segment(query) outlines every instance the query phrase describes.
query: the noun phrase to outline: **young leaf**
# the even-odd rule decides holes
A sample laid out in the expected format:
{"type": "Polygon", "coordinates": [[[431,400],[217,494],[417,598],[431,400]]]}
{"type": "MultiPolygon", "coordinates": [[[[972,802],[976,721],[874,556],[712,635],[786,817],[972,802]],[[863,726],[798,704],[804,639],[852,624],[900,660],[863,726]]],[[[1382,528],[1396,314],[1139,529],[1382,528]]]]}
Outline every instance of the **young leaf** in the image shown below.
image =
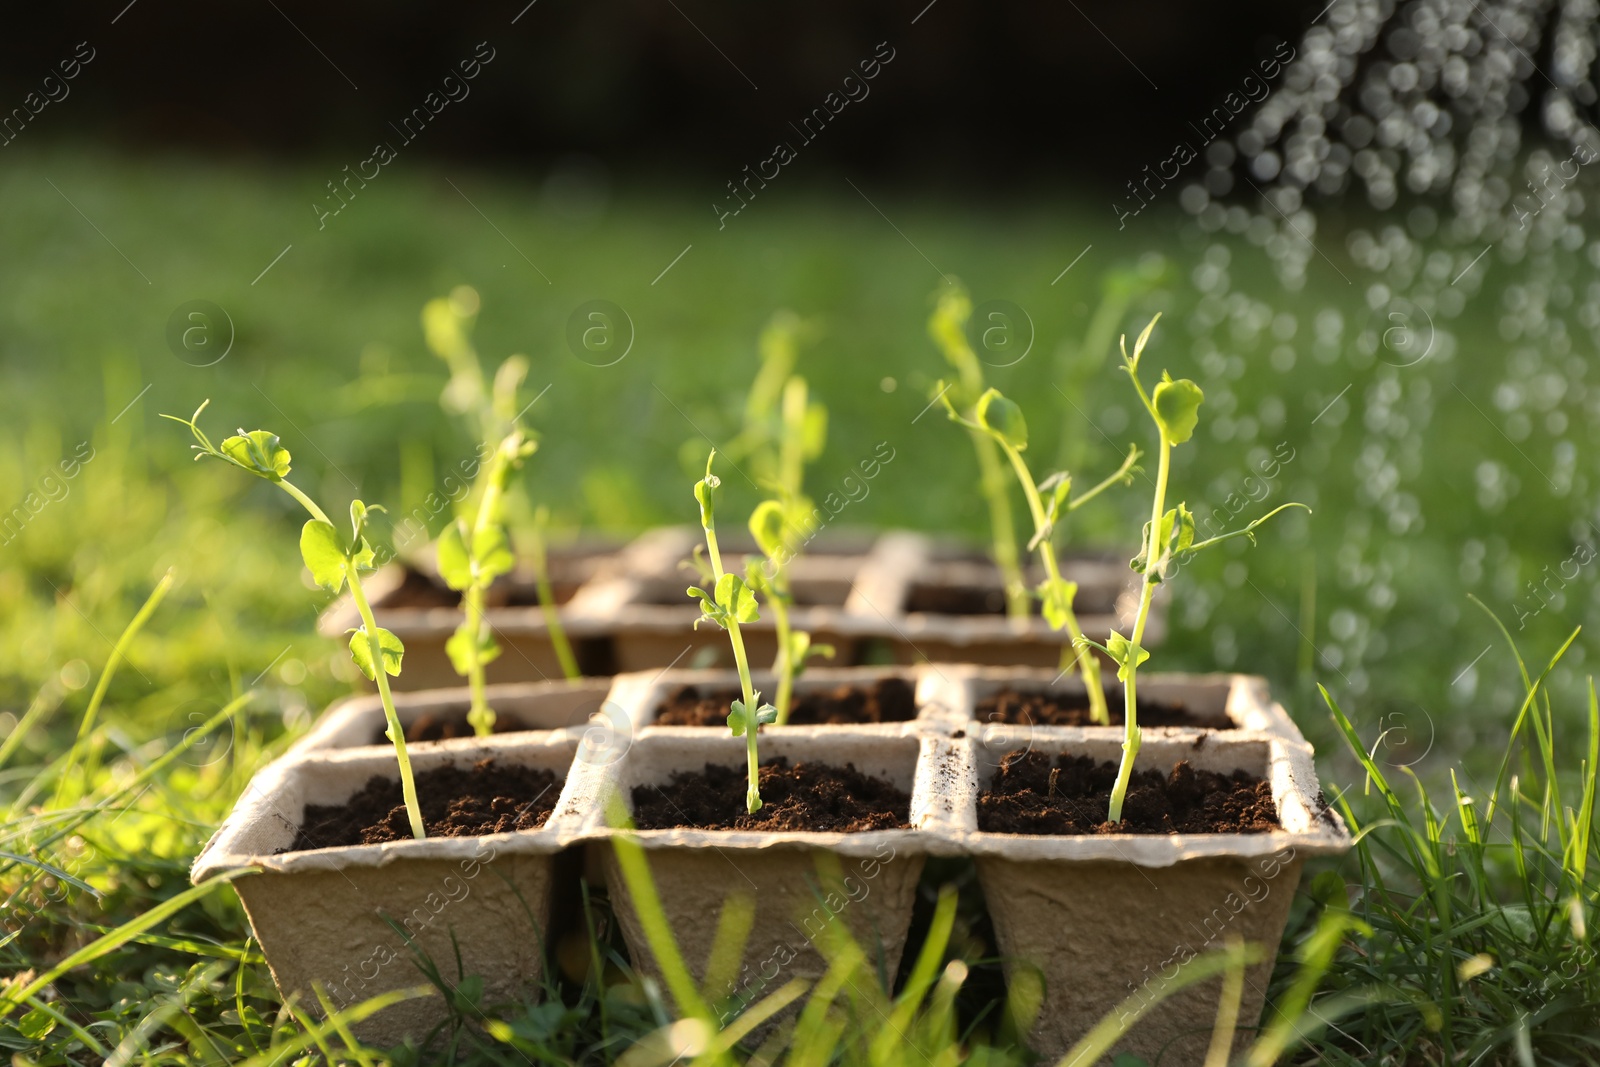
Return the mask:
{"type": "Polygon", "coordinates": [[[282,480],[290,471],[290,453],[279,444],[279,437],[275,434],[262,430],[245,433],[242,429],[239,435],[231,436],[223,440],[220,450],[225,456],[243,468],[271,480],[282,480]]]}
{"type": "Polygon", "coordinates": [[[1134,644],[1118,632],[1111,631],[1106,648],[1109,655],[1119,664],[1118,676],[1125,684],[1137,668],[1150,658],[1150,653],[1142,647],[1134,644]]]}
{"type": "Polygon", "coordinates": [[[1204,399],[1203,393],[1199,386],[1190,379],[1173,380],[1166,376],[1156,385],[1152,398],[1155,416],[1163,436],[1174,446],[1189,441],[1198,422],[1198,410],[1204,399]]]}
{"type": "Polygon", "coordinates": [[[464,590],[471,586],[473,579],[472,566],[464,540],[464,523],[459,519],[447,525],[439,536],[436,548],[437,566],[441,577],[449,588],[456,591],[464,590]]]}
{"type": "Polygon", "coordinates": [[[463,620],[446,643],[445,650],[456,672],[464,676],[468,674],[473,664],[473,647],[476,643],[476,660],[479,665],[486,665],[498,657],[502,650],[486,626],[479,635],[474,636],[472,624],[463,620]]]}
{"type": "MultiPolygon", "coordinates": [[[[391,676],[399,676],[405,647],[398,637],[380,626],[377,631],[379,649],[385,673],[391,676]]],[[[364,629],[352,629],[350,643],[351,656],[368,680],[375,680],[375,675],[369,637],[364,629]]]]}
{"type": "Polygon", "coordinates": [[[1183,501],[1171,513],[1176,518],[1169,534],[1168,549],[1170,559],[1190,548],[1193,543],[1195,532],[1194,517],[1183,501]]]}
{"type": "Polygon", "coordinates": [[[717,604],[726,614],[740,623],[756,622],[759,618],[758,604],[754,594],[741,577],[728,571],[718,580],[715,590],[715,599],[717,604]]]}
{"type": "Polygon", "coordinates": [[[708,620],[720,627],[726,629],[727,625],[727,612],[717,603],[713,594],[699,587],[688,587],[687,596],[700,599],[702,613],[701,618],[695,620],[694,626],[697,630],[699,622],[708,620]]]}
{"type": "Polygon", "coordinates": [[[505,529],[497,523],[486,527],[475,534],[472,545],[472,554],[477,564],[479,578],[486,583],[513,570],[515,566],[515,558],[508,541],[505,529]]]}
{"type": "Polygon", "coordinates": [[[317,520],[308,520],[301,529],[300,546],[302,557],[316,584],[333,592],[338,592],[345,582],[349,562],[337,531],[330,523],[317,520]]]}
{"type": "Polygon", "coordinates": [[[733,700],[727,721],[733,736],[738,737],[757,730],[759,726],[775,723],[778,711],[772,704],[759,704],[760,696],[759,692],[754,692],[752,703],[760,706],[752,708],[740,700],[733,700]]]}
{"type": "Polygon", "coordinates": [[[359,499],[354,499],[350,505],[350,514],[352,529],[351,553],[359,551],[360,543],[364,541],[369,518],[372,513],[382,512],[386,513],[387,509],[380,505],[373,505],[369,506],[359,499]]]}
{"type": "Polygon", "coordinates": [[[836,651],[833,645],[813,643],[811,634],[806,631],[791,631],[788,651],[789,661],[793,666],[795,676],[798,677],[803,670],[806,663],[812,658],[834,658],[836,651]]]}
{"type": "Polygon", "coordinates": [[[714,521],[714,510],[713,491],[720,486],[720,479],[711,472],[716,453],[714,447],[708,456],[705,477],[696,483],[693,490],[696,499],[700,506],[702,527],[708,529],[712,528],[714,521]]]}
{"type": "Polygon", "coordinates": [[[1042,616],[1053,629],[1060,630],[1066,626],[1078,588],[1078,583],[1063,579],[1051,580],[1047,579],[1037,588],[1042,602],[1042,616]]]}
{"type": "Polygon", "coordinates": [[[825,447],[827,428],[827,410],[821,403],[811,403],[806,410],[803,422],[801,436],[803,458],[808,462],[817,459],[822,453],[825,447]]]}
{"type": "Polygon", "coordinates": [[[810,634],[803,634],[808,643],[803,655],[796,659],[797,668],[813,658],[822,658],[833,659],[836,654],[836,646],[829,644],[809,644],[810,634]]]}
{"type": "Polygon", "coordinates": [[[1140,358],[1152,332],[1160,317],[1158,312],[1151,320],[1140,334],[1136,340],[1132,361],[1135,366],[1140,358]]]}
{"type": "Polygon", "coordinates": [[[770,559],[776,559],[784,551],[785,543],[783,526],[784,512],[782,504],[778,501],[769,499],[758,505],[752,514],[749,523],[749,529],[762,553],[770,559]]]}
{"type": "Polygon", "coordinates": [[[1053,523],[1059,516],[1062,507],[1070,497],[1072,485],[1072,477],[1068,472],[1063,471],[1051,475],[1038,484],[1038,488],[1041,494],[1050,493],[1047,505],[1047,517],[1053,523]]]}
{"type": "Polygon", "coordinates": [[[1019,451],[1027,448],[1028,432],[1025,419],[1019,406],[1006,398],[995,389],[990,388],[978,399],[974,414],[979,425],[1001,438],[1004,442],[1019,451]]]}

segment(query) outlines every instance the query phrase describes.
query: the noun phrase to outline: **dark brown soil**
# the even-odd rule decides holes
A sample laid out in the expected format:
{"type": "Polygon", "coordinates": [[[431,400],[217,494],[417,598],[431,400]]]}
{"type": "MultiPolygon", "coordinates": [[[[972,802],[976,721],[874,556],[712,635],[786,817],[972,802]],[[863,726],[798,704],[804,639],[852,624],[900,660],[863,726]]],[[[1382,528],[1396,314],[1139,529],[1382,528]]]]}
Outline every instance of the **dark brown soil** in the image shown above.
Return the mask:
{"type": "MultiPolygon", "coordinates": [[[[1062,726],[1095,726],[1090,717],[1088,694],[1069,690],[1032,692],[1007,689],[977,702],[974,716],[978,721],[1025,725],[1062,726]]],[[[1235,723],[1225,715],[1201,716],[1192,714],[1184,704],[1141,698],[1138,702],[1138,721],[1141,726],[1171,726],[1221,730],[1235,729],[1235,723]]],[[[1106,694],[1110,719],[1113,725],[1123,725],[1125,695],[1120,687],[1107,687],[1106,694]]]]}
{"type": "MultiPolygon", "coordinates": [[[[1006,596],[1001,586],[960,586],[917,584],[912,586],[905,608],[906,612],[948,615],[998,615],[1006,613],[1006,596]]],[[[1037,615],[1036,604],[1030,604],[1030,613],[1037,615]]]]}
{"type": "Polygon", "coordinates": [[[460,602],[460,595],[450,590],[419,571],[406,567],[401,585],[376,605],[381,609],[393,609],[397,608],[418,609],[438,607],[457,607],[460,602]]]}
{"type": "MultiPolygon", "coordinates": [[[[428,837],[462,837],[534,829],[542,825],[552,811],[559,794],[560,781],[550,770],[499,765],[487,758],[466,769],[443,767],[416,775],[416,786],[428,837]]],[[[412,839],[399,781],[375,776],[347,804],[334,806],[307,805],[298,836],[288,852],[412,839]]]]}
{"type": "MultiPolygon", "coordinates": [[[[415,720],[406,728],[406,739],[407,743],[428,742],[474,736],[465,711],[444,711],[435,713],[426,713],[415,720]]],[[[491,730],[495,734],[521,732],[527,729],[513,715],[499,714],[491,730]]],[[[375,729],[370,744],[381,745],[389,743],[385,726],[381,725],[375,729]]]]}
{"type": "MultiPolygon", "coordinates": [[[[830,690],[796,694],[792,703],[789,721],[790,725],[841,725],[909,721],[917,714],[911,683],[899,677],[888,677],[868,685],[843,685],[830,690]]],[[[731,703],[740,694],[734,689],[703,690],[693,685],[683,687],[668,697],[655,722],[660,725],[725,727],[731,703]]]]}
{"type": "Polygon", "coordinates": [[[753,816],[746,811],[747,774],[743,766],[706,765],[703,772],[676,772],[666,786],[639,786],[632,790],[635,824],[642,829],[690,828],[776,832],[785,831],[818,831],[851,832],[888,829],[909,829],[910,795],[884,780],[862,774],[851,763],[842,768],[804,761],[791,767],[783,757],[763,762],[758,773],[763,807],[753,816]]]}
{"type": "MultiPolygon", "coordinates": [[[[910,589],[905,608],[907,612],[962,616],[983,615],[1003,615],[1007,609],[1004,588],[998,584],[990,585],[915,583],[910,589]]],[[[1079,614],[1104,614],[1114,610],[1115,593],[1108,597],[1090,589],[1079,591],[1074,606],[1079,614]]],[[[1041,612],[1038,599],[1030,599],[1029,614],[1036,616],[1041,612]]]]}
{"type": "Polygon", "coordinates": [[[1227,775],[1193,768],[1187,761],[1179,761],[1167,777],[1153,770],[1134,773],[1127,792],[1121,824],[1105,822],[1118,765],[1112,761],[1097,763],[1090,757],[1063,755],[1053,761],[1041,752],[1029,752],[1007,755],[992,786],[978,798],[978,828],[987,832],[1052,835],[1211,833],[1264,833],[1280,828],[1269,783],[1239,770],[1227,775]]]}

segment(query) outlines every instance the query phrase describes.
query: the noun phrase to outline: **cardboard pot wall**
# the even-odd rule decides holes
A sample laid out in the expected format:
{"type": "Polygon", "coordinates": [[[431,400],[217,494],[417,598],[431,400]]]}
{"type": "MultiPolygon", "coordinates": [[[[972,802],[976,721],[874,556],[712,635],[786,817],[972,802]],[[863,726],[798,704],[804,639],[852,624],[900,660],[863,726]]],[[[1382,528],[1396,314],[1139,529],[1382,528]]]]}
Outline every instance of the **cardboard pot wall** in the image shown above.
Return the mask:
{"type": "MultiPolygon", "coordinates": [[[[1123,693],[1113,670],[1103,671],[1102,680],[1114,725],[1105,727],[1058,727],[1047,722],[1017,721],[1000,713],[995,699],[1003,694],[1011,698],[1043,697],[1082,707],[1086,717],[1088,704],[1084,680],[1077,674],[1063,677],[1055,668],[988,667],[965,664],[941,664],[924,667],[918,702],[938,711],[953,727],[973,731],[981,746],[1001,754],[1032,738],[1098,736],[1064,731],[1099,730],[1120,740],[1122,735],[1123,693]]],[[[1182,731],[1218,732],[1224,737],[1238,731],[1269,734],[1302,744],[1305,738],[1281,705],[1274,701],[1265,678],[1239,674],[1193,674],[1140,671],[1137,690],[1141,709],[1154,702],[1185,714],[1177,721],[1154,722],[1143,714],[1139,721],[1146,736],[1182,731]]]]}
{"type": "MultiPolygon", "coordinates": [[[[496,731],[549,731],[567,729],[582,731],[595,715],[603,712],[605,699],[613,683],[609,678],[487,686],[486,698],[497,716],[496,731]]],[[[379,696],[372,694],[348,698],[332,705],[290,749],[291,753],[370,746],[388,746],[385,715],[379,696]]],[[[460,686],[446,689],[400,693],[393,697],[398,718],[408,731],[420,720],[453,721],[463,719],[471,704],[471,689],[460,686]]]]}
{"type": "MultiPolygon", "coordinates": [[[[669,666],[733,666],[725,634],[711,626],[694,627],[701,609],[685,595],[687,587],[699,581],[684,564],[704,540],[699,527],[659,527],[640,536],[619,554],[617,567],[580,590],[568,607],[576,616],[607,621],[616,671],[629,672],[669,666]]],[[[857,642],[851,620],[841,612],[868,557],[871,539],[856,536],[812,546],[790,564],[788,576],[795,602],[791,610],[793,627],[811,634],[815,643],[834,646],[834,664],[849,665],[856,661],[857,642]]],[[[761,621],[743,627],[750,662],[758,666],[771,663],[778,648],[771,611],[764,611],[761,621]]],[[[722,552],[732,562],[756,550],[736,533],[723,541],[722,552]]]]}
{"type": "MultiPolygon", "coordinates": [[[[642,846],[671,929],[695,980],[703,981],[720,914],[731,896],[744,895],[754,901],[754,921],[734,973],[745,977],[725,994],[758,998],[796,977],[818,979],[827,967],[820,947],[834,934],[847,931],[891,981],[904,951],[911,911],[926,852],[940,844],[935,835],[902,829],[855,833],[787,832],[773,833],[679,828],[630,832],[642,846]]],[[[933,804],[913,724],[857,732],[847,728],[791,727],[762,736],[762,758],[845,766],[891,781],[912,795],[908,814],[913,828],[927,821],[933,804]]],[[[644,730],[624,757],[604,770],[605,784],[596,795],[616,797],[631,810],[633,789],[666,783],[675,771],[699,771],[709,762],[743,767],[744,740],[728,736],[712,738],[700,728],[651,727],[644,730]]],[[[609,889],[631,957],[645,974],[660,973],[609,840],[621,831],[607,828],[602,809],[595,824],[609,889]]]]}
{"type": "MultiPolygon", "coordinates": [[[[463,684],[445,652],[446,644],[462,620],[458,594],[434,584],[428,573],[405,564],[391,563],[363,582],[378,624],[394,632],[407,647],[403,672],[390,681],[395,690],[406,691],[449,687],[463,684]]],[[[541,607],[512,598],[492,596],[487,616],[503,652],[485,668],[488,681],[499,684],[563,679],[564,675],[541,607]]],[[[583,616],[563,604],[560,610],[563,627],[582,674],[594,676],[614,674],[609,629],[604,621],[583,616]]],[[[360,615],[347,593],[332,603],[319,618],[318,629],[324,636],[344,642],[350,629],[361,626],[360,615]]],[[[605,570],[598,565],[585,572],[591,579],[605,570]]]]}
{"type": "MultiPolygon", "coordinates": [[[[234,882],[281,995],[320,1016],[314,987],[322,987],[335,1008],[353,1005],[380,993],[427,984],[417,961],[419,954],[432,960],[449,981],[480,975],[486,1003],[538,997],[558,856],[565,791],[546,827],[536,831],[282,852],[294,842],[307,804],[343,804],[373,776],[397,778],[393,753],[369,748],[288,756],[260,771],[196,861],[190,875],[197,884],[223,870],[249,867],[261,872],[234,882]]],[[[473,741],[443,742],[412,754],[417,774],[445,765],[467,767],[488,755],[504,762],[547,769],[565,779],[578,743],[563,736],[496,741],[491,749],[473,741]]],[[[442,996],[434,994],[389,1007],[354,1026],[359,1038],[384,1047],[423,1037],[447,1016],[442,996]]]]}
{"type": "MultiPolygon", "coordinates": [[[[1057,1058],[1128,997],[1160,994],[1184,960],[1225,947],[1231,937],[1261,947],[1265,958],[1248,970],[1238,1022],[1240,1050],[1261,1015],[1264,994],[1303,863],[1309,856],[1341,853],[1349,847],[1348,833],[1319,797],[1310,747],[1261,733],[1220,740],[1216,734],[1199,748],[1182,736],[1146,737],[1135,768],[1168,771],[1180,760],[1220,773],[1240,769],[1270,781],[1283,831],[1259,834],[1038,836],[977,832],[975,803],[961,805],[971,821],[965,844],[973,854],[1002,957],[1013,977],[1021,967],[1034,969],[1044,978],[1045,998],[1029,1044],[1048,1059],[1057,1058]]],[[[1215,1017],[1221,978],[1198,983],[1166,999],[1134,1025],[1114,1051],[1177,1063],[1197,1063],[1204,1059],[1215,1017]]],[[[1033,751],[1117,760],[1119,744],[1110,738],[1034,738],[1033,751]]],[[[954,741],[973,801],[996,773],[974,741],[954,741]]]]}
{"type": "MultiPolygon", "coordinates": [[[[893,531],[874,536],[827,529],[788,568],[795,602],[793,625],[837,649],[833,664],[960,662],[1057,667],[1068,636],[1049,627],[1036,613],[1018,620],[1005,617],[999,571],[992,563],[911,532],[893,531]]],[[[673,666],[727,665],[727,643],[714,630],[692,628],[699,611],[684,594],[693,574],[682,566],[704,535],[697,527],[653,528],[619,550],[579,547],[551,557],[560,614],[582,674],[593,676],[673,666]]],[[[398,635],[407,646],[406,667],[395,687],[410,690],[460,685],[444,649],[461,618],[458,596],[432,574],[430,548],[412,565],[391,564],[368,579],[367,590],[378,622],[398,635]]],[[[555,680],[562,675],[544,617],[526,575],[513,575],[490,589],[488,619],[505,651],[486,670],[491,683],[555,680]]],[[[1078,618],[1088,636],[1103,641],[1112,629],[1131,626],[1139,589],[1124,555],[1068,551],[1062,558],[1066,576],[1079,584],[1078,618]]],[[[360,620],[348,595],[331,604],[320,621],[321,633],[339,639],[360,620]]],[[[772,618],[766,617],[746,630],[753,664],[770,664],[776,649],[772,618]]],[[[1164,634],[1166,597],[1158,592],[1143,643],[1154,648],[1164,634]]],[[[724,543],[724,555],[739,563],[752,547],[733,532],[724,543]]]]}

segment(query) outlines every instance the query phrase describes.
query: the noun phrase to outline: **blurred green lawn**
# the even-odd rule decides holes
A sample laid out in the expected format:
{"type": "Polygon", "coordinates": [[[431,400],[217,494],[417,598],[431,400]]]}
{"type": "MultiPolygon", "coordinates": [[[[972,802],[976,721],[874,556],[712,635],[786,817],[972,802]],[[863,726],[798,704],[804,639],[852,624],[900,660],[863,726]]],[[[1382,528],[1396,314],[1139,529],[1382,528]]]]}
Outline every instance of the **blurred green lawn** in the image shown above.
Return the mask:
{"type": "MultiPolygon", "coordinates": [[[[168,731],[183,700],[216,700],[264,672],[280,713],[302,717],[348,684],[340,653],[310,635],[318,595],[299,584],[291,508],[268,488],[187,461],[187,433],[156,414],[187,414],[208,396],[213,431],[265,427],[281,434],[307,487],[335,507],[354,496],[409,509],[472,445],[436,404],[444,368],[423,348],[418,315],[424,300],[466,283],[483,294],[477,344],[487,362],[526,352],[541,450],[528,466],[529,489],[570,530],[621,532],[694,518],[683,445],[732,435],[762,322],[781,307],[815,318],[823,331],[800,365],[831,414],[828,450],[809,480],[820,496],[884,440],[896,455],[846,521],[983,535],[968,441],[926,404],[945,366],[924,333],[931,295],[948,272],[983,300],[1008,299],[1029,312],[1037,337],[1026,358],[991,375],[1028,413],[1039,472],[1067,456],[1081,479],[1109,471],[1128,442],[1151,437],[1109,352],[1080,351],[1087,324],[1115,271],[1164,279],[1119,317],[1128,331],[1165,312],[1146,364],[1196,378],[1208,393],[1197,443],[1179,450],[1174,492],[1201,516],[1261,491],[1234,523],[1293,498],[1315,507],[1186,569],[1174,585],[1173,636],[1153,667],[1266,673],[1313,738],[1330,737],[1312,679],[1339,693],[1363,730],[1406,729],[1396,763],[1434,751],[1465,755],[1503,729],[1514,676],[1488,622],[1465,598],[1472,591],[1511,624],[1533,604],[1524,584],[1570,558],[1582,534],[1594,443],[1571,346],[1547,339],[1576,310],[1551,300],[1530,316],[1508,294],[1528,281],[1490,257],[1461,283],[1470,299],[1432,309],[1435,345],[1422,361],[1385,331],[1402,255],[1381,266],[1325,225],[1302,292],[1283,291],[1261,249],[1242,236],[1206,236],[1184,215],[1150,212],[1119,232],[1110,212],[1063,195],[1029,200],[943,200],[833,182],[770,190],[719,232],[706,188],[623,189],[597,217],[578,218],[536,180],[414,163],[387,169],[320,231],[312,205],[335,168],[223,165],[176,157],[150,162],[64,148],[31,154],[10,149],[0,170],[0,355],[0,506],[21,504],[63,457],[88,440],[96,458],[0,552],[0,700],[17,714],[44,683],[69,700],[160,573],[176,565],[185,584],[140,643],[115,692],[135,720],[168,731]],[[606,368],[578,360],[564,340],[570,314],[593,298],[624,307],[637,333],[627,358],[606,368]],[[204,299],[224,307],[237,333],[226,359],[194,368],[168,350],[167,320],[182,303],[204,299]],[[1549,373],[1571,386],[1506,403],[1504,389],[1549,373]],[[1271,454],[1294,456],[1269,483],[1247,481],[1271,454]]],[[[1522,631],[1536,660],[1595,610],[1593,567],[1585,567],[1522,631]]],[[[1134,544],[1148,486],[1138,481],[1070,530],[1076,540],[1134,544]]],[[[1472,255],[1456,249],[1434,265],[1447,281],[1472,255]]],[[[736,508],[754,496],[730,478],[736,508]]]]}

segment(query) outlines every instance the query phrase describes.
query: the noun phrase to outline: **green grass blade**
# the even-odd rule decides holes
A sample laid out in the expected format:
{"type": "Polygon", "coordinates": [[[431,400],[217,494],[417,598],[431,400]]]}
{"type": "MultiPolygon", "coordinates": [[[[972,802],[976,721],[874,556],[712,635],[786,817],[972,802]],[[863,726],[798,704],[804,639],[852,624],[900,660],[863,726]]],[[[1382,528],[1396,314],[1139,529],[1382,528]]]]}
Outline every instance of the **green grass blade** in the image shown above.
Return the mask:
{"type": "Polygon", "coordinates": [[[134,639],[175,583],[175,572],[169,569],[157,583],[144,603],[116,641],[94,689],[77,733],[75,742],[69,752],[69,760],[59,779],[56,800],[59,807],[66,784],[72,780],[71,769],[74,759],[87,742],[110,684],[134,639]]]}
{"type": "Polygon", "coordinates": [[[1343,907],[1328,906],[1300,953],[1301,963],[1287,992],[1280,999],[1272,1019],[1250,1051],[1247,1061],[1249,1067],[1269,1067],[1279,1059],[1286,1050],[1303,1039],[1309,1031],[1303,1025],[1312,997],[1327,971],[1347,931],[1356,930],[1371,936],[1372,929],[1343,907]]]}
{"type": "Polygon", "coordinates": [[[702,998],[677,946],[654,883],[643,848],[635,837],[619,833],[613,840],[616,857],[635,911],[655,959],[671,994],[684,1015],[711,1022],[712,1015],[702,998]]]}
{"type": "MultiPolygon", "coordinates": [[[[1222,973],[1235,964],[1236,954],[1225,950],[1217,950],[1194,958],[1181,965],[1176,976],[1152,995],[1149,991],[1136,991],[1105,1016],[1057,1062],[1057,1067],[1088,1067],[1099,1062],[1109,1051],[1149,1010],[1183,989],[1222,973]]],[[[1248,963],[1258,962],[1263,955],[1257,946],[1247,946],[1243,951],[1248,963]]]]}
{"type": "Polygon", "coordinates": [[[165,901],[66,957],[21,987],[0,994],[0,1019],[5,1018],[20,1004],[41,991],[70,970],[100,958],[120,947],[144,931],[170,917],[223,884],[230,883],[239,877],[256,873],[252,870],[226,871],[202,884],[191,888],[165,901]]]}

